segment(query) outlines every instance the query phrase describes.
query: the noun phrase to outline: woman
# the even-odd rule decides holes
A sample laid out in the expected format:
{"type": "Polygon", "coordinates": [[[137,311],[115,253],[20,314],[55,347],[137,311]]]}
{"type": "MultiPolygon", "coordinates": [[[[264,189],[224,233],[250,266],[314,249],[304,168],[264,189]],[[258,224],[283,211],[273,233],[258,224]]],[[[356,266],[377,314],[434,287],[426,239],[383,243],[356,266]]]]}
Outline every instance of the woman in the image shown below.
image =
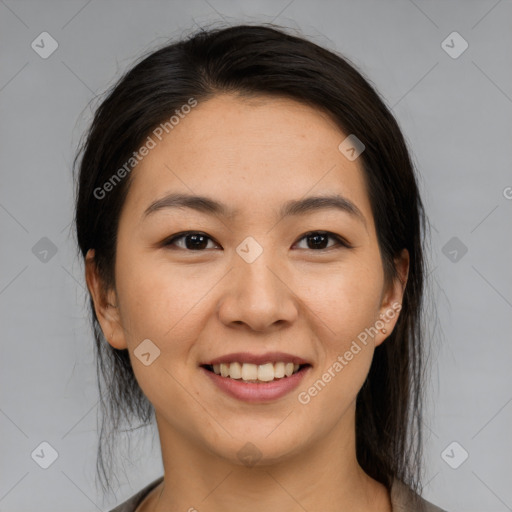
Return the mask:
{"type": "Polygon", "coordinates": [[[90,294],[104,412],[98,466],[108,488],[110,473],[105,468],[106,430],[118,431],[123,417],[149,423],[154,413],[160,439],[164,474],[114,510],[126,512],[260,510],[440,511],[420,497],[423,340],[420,327],[424,277],[422,244],[426,221],[411,161],[399,126],[374,89],[347,60],[306,40],[271,26],[239,26],[201,32],[147,55],[122,78],[99,107],[81,150],[76,209],[76,230],[90,294]]]}

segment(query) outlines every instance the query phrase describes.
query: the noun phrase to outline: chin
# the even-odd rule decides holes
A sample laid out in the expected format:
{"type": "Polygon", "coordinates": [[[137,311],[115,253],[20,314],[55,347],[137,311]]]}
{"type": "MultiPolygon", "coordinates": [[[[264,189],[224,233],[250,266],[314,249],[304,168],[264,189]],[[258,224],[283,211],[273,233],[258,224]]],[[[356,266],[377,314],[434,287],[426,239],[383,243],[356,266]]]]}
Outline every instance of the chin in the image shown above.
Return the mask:
{"type": "Polygon", "coordinates": [[[232,464],[249,467],[258,466],[270,466],[284,462],[291,459],[299,453],[303,448],[298,436],[291,436],[288,431],[283,429],[280,436],[276,429],[273,433],[271,429],[262,429],[260,428],[251,433],[251,429],[246,430],[244,435],[237,434],[237,431],[229,431],[233,436],[233,438],[226,439],[226,443],[220,443],[218,437],[209,447],[209,451],[232,464]]]}

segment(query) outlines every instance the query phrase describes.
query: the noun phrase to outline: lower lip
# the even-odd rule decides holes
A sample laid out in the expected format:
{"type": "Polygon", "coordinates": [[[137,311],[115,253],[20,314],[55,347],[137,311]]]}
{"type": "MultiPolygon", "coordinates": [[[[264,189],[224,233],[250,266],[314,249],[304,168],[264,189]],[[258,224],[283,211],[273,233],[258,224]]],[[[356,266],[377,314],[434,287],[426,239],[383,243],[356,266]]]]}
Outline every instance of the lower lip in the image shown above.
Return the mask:
{"type": "Polygon", "coordinates": [[[286,395],[299,386],[300,383],[307,373],[311,368],[311,366],[307,366],[291,376],[277,379],[270,382],[254,383],[247,383],[241,380],[237,380],[227,377],[223,377],[212,372],[203,367],[199,367],[212,381],[219,389],[232,397],[242,401],[255,403],[258,402],[265,402],[278,399],[286,395]]]}

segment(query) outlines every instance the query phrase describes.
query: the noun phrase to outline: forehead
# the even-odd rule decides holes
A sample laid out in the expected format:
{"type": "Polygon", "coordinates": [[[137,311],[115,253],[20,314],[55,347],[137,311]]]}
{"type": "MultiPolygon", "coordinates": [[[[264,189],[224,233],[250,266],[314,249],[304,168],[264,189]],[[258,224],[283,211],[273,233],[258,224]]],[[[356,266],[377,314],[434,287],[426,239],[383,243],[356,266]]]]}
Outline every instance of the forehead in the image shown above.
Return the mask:
{"type": "Polygon", "coordinates": [[[126,202],[140,213],[151,202],[171,192],[183,192],[210,196],[230,205],[235,211],[251,213],[270,203],[277,207],[287,200],[300,198],[309,195],[340,194],[354,202],[367,218],[371,214],[360,159],[350,161],[337,149],[346,136],[325,112],[288,98],[262,97],[243,98],[228,94],[217,96],[196,106],[158,140],[153,136],[156,144],[132,171],[132,181],[126,202]]]}

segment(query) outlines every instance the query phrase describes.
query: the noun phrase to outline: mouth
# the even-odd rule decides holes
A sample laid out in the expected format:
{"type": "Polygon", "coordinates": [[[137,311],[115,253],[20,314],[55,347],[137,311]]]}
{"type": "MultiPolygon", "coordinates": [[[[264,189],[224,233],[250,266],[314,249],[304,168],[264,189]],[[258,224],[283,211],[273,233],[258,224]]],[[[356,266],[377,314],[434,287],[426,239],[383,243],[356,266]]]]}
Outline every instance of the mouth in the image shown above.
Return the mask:
{"type": "Polygon", "coordinates": [[[240,363],[236,362],[229,363],[201,364],[200,369],[217,390],[236,400],[254,404],[271,403],[288,395],[298,387],[312,369],[312,365],[308,363],[302,364],[298,363],[278,361],[274,363],[270,362],[257,365],[253,363],[240,363]]]}
{"type": "Polygon", "coordinates": [[[237,352],[204,361],[199,365],[200,369],[214,388],[236,400],[251,403],[271,403],[288,395],[299,386],[311,371],[313,366],[310,362],[297,356],[283,352],[269,352],[262,354],[246,352],[237,352]]]}
{"type": "Polygon", "coordinates": [[[228,363],[205,364],[200,366],[204,369],[219,376],[245,383],[258,383],[262,384],[289,378],[298,373],[302,372],[307,368],[312,366],[308,363],[302,364],[282,361],[268,362],[263,364],[243,363],[236,361],[228,363]]]}

